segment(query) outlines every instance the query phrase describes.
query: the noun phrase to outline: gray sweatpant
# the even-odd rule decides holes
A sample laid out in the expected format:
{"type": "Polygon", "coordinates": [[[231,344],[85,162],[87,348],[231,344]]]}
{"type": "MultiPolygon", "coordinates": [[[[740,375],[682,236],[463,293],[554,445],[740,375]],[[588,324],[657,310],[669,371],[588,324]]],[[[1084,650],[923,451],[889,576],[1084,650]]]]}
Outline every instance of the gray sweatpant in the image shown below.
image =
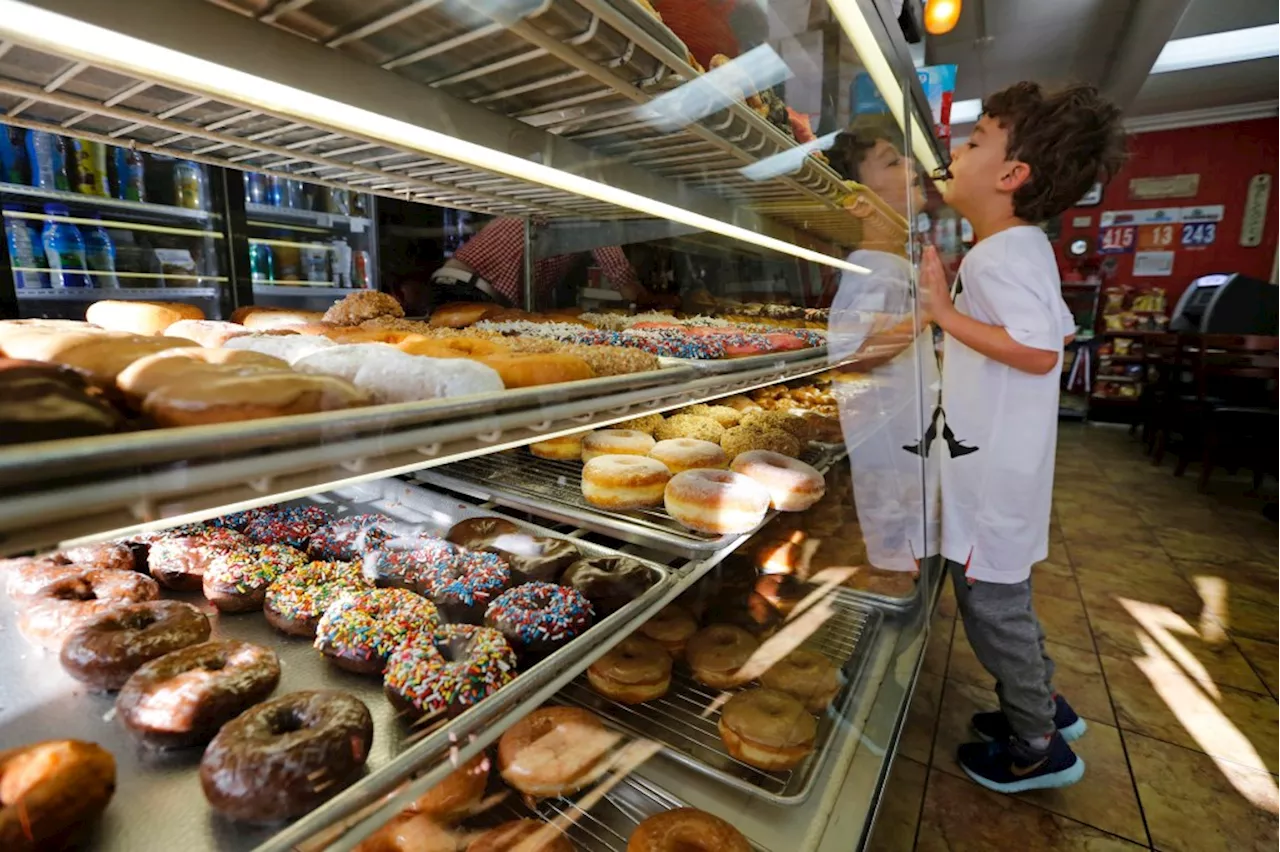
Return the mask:
{"type": "Polygon", "coordinates": [[[1054,664],[1044,650],[1045,634],[1033,609],[1030,579],[1013,585],[966,579],[963,565],[947,560],[954,587],[958,610],[962,618],[967,638],[979,662],[996,680],[996,690],[1001,709],[1015,733],[1024,740],[1053,734],[1055,709],[1053,685],[1054,664]]]}

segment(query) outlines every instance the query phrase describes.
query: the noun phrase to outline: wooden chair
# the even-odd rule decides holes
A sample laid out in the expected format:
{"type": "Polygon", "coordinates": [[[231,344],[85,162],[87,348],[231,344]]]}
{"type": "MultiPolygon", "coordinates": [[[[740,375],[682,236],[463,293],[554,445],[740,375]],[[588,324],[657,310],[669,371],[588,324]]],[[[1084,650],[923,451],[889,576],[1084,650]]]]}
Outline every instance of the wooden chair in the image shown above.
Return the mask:
{"type": "Polygon", "coordinates": [[[1180,359],[1190,373],[1190,393],[1178,394],[1177,404],[1181,417],[1178,426],[1183,438],[1175,475],[1182,476],[1191,460],[1198,455],[1202,463],[1198,486],[1202,492],[1206,490],[1213,471],[1224,455],[1254,470],[1255,491],[1266,472],[1274,469],[1277,410],[1277,389],[1280,372],[1277,337],[1246,335],[1200,335],[1184,337],[1180,359]]]}
{"type": "Polygon", "coordinates": [[[1140,437],[1148,454],[1154,451],[1161,419],[1170,388],[1179,374],[1179,335],[1172,333],[1151,334],[1144,338],[1142,359],[1143,373],[1142,389],[1138,404],[1138,414],[1130,434],[1140,429],[1140,437]]]}

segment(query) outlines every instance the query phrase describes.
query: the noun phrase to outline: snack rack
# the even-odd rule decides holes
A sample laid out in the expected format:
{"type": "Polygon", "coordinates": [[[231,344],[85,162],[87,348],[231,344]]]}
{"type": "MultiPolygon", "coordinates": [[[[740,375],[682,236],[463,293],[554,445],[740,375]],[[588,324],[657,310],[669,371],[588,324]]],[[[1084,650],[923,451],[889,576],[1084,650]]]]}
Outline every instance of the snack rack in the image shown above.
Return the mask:
{"type": "MultiPolygon", "coordinates": [[[[871,246],[902,252],[908,221],[864,187],[849,186],[815,157],[801,156],[796,169],[754,181],[740,169],[793,151],[795,144],[750,107],[733,100],[674,131],[655,132],[635,111],[697,79],[678,41],[633,0],[551,0],[523,5],[514,19],[491,4],[393,0],[372,10],[351,0],[183,0],[98,3],[87,0],[0,0],[0,121],[18,127],[56,132],[214,166],[306,180],[318,186],[509,216],[594,222],[660,216],[806,264],[871,246]],[[439,24],[459,7],[472,7],[473,17],[439,24]],[[187,57],[189,62],[150,62],[158,55],[187,57]],[[477,159],[469,145],[503,155],[477,159]],[[282,99],[279,86],[306,95],[282,99]]],[[[0,542],[6,555],[167,526],[258,505],[387,485],[387,478],[520,447],[527,443],[817,375],[829,369],[825,352],[809,350],[784,357],[691,366],[474,399],[40,444],[0,450],[0,542]]],[[[800,803],[767,802],[659,755],[578,820],[599,848],[623,849],[626,833],[645,815],[681,802],[730,818],[760,850],[843,849],[866,835],[926,637],[929,593],[919,606],[867,633],[857,654],[858,686],[843,698],[842,717],[800,803]]],[[[196,793],[186,814],[155,813],[157,820],[186,820],[201,834],[178,838],[169,849],[352,849],[406,803],[444,777],[447,735],[416,742],[301,820],[259,831],[211,820],[196,793]]],[[[729,552],[723,547],[692,560],[665,556],[666,579],[585,651],[564,656],[506,699],[478,707],[455,751],[461,761],[492,745],[528,708],[552,700],[597,657],[696,582],[729,552]]],[[[931,126],[894,22],[882,20],[872,0],[857,0],[842,10],[858,19],[830,23],[862,34],[857,50],[880,50],[912,122],[931,126]]],[[[635,555],[638,546],[605,531],[583,541],[635,555]]],[[[98,830],[138,816],[121,795],[98,830]]],[[[1,635],[5,651],[18,658],[27,650],[7,628],[1,635]]],[[[938,145],[929,137],[910,142],[918,159],[938,145]]],[[[542,805],[541,816],[572,807],[555,800],[542,805]]],[[[0,732],[12,723],[7,707],[0,710],[0,732]]],[[[383,721],[374,739],[396,729],[383,721]]]]}

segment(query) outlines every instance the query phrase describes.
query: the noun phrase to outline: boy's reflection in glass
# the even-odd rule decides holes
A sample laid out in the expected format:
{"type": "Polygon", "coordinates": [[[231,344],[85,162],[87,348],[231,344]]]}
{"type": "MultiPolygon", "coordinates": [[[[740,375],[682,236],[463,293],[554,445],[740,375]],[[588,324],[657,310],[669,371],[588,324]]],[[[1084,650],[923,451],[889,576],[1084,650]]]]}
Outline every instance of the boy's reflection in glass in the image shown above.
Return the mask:
{"type": "MultiPolygon", "coordinates": [[[[883,250],[861,249],[850,254],[849,261],[870,269],[872,274],[844,273],[831,306],[828,344],[833,365],[856,354],[856,363],[841,368],[833,388],[840,404],[841,422],[852,470],[856,511],[870,565],[879,569],[916,571],[919,559],[937,552],[937,502],[939,469],[936,452],[924,458],[908,449],[922,440],[921,396],[932,403],[940,378],[927,316],[916,317],[910,264],[906,257],[883,250]]],[[[895,125],[854,126],[841,134],[828,154],[832,165],[845,179],[860,182],[909,221],[926,205],[916,164],[902,153],[901,138],[895,125]]]]}

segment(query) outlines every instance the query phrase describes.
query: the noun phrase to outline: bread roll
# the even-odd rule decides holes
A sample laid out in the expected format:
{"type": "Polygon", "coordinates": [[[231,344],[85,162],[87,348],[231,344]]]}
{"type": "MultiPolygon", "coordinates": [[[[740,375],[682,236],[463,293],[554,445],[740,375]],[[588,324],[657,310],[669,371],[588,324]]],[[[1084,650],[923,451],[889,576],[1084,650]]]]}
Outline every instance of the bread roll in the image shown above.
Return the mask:
{"type": "Polygon", "coordinates": [[[160,335],[171,325],[181,320],[202,320],[206,317],[201,309],[193,305],[175,302],[103,300],[91,304],[86,312],[86,319],[91,323],[107,329],[146,335],[160,335]]]}
{"type": "Polygon", "coordinates": [[[92,384],[105,388],[113,387],[119,373],[136,360],[162,350],[189,346],[189,342],[178,338],[148,337],[116,333],[100,334],[73,332],[69,333],[37,334],[12,338],[4,343],[5,353],[11,357],[42,361],[70,367],[85,376],[92,384]]]}
{"type": "Polygon", "coordinates": [[[203,349],[194,347],[167,350],[150,355],[133,362],[118,375],[116,385],[125,398],[137,404],[153,391],[161,387],[179,382],[198,384],[219,378],[268,372],[290,372],[289,363],[277,358],[248,350],[203,349]]]}

